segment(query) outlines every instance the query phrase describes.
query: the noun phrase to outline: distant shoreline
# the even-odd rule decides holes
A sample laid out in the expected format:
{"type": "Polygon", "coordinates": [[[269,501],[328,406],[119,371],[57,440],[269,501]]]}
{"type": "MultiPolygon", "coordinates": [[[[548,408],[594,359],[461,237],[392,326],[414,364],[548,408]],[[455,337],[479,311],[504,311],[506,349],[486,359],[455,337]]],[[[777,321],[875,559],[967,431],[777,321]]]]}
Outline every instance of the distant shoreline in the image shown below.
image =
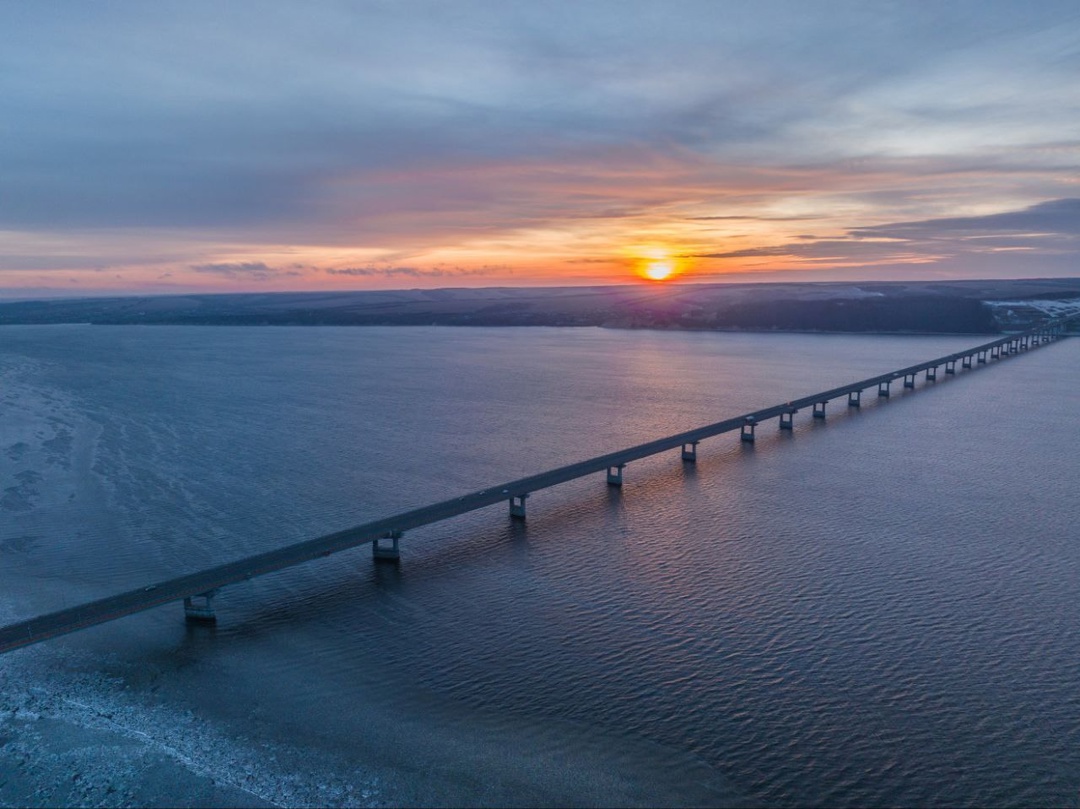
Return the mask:
{"type": "Polygon", "coordinates": [[[591,328],[608,330],[686,332],[726,334],[792,334],[834,336],[857,335],[880,336],[916,336],[921,337],[984,336],[988,334],[1006,334],[1014,331],[1018,333],[1023,329],[1000,330],[993,332],[872,331],[758,329],[707,328],[640,326],[576,325],[519,325],[507,324],[497,325],[475,324],[386,324],[372,323],[350,324],[309,323],[305,324],[279,323],[252,323],[248,324],[180,321],[176,322],[155,321],[146,323],[134,322],[111,323],[107,322],[19,323],[0,323],[0,327],[30,326],[111,327],[161,327],[250,328],[427,328],[465,329],[480,328],[505,329],[534,328],[539,329],[582,329],[591,328]]]}
{"type": "Polygon", "coordinates": [[[511,326],[584,327],[749,333],[928,335],[983,335],[1024,330],[1057,315],[1080,313],[1080,279],[1034,279],[995,281],[665,285],[651,286],[498,288],[156,296],[0,302],[0,325],[68,324],[115,325],[298,326],[511,326]]]}

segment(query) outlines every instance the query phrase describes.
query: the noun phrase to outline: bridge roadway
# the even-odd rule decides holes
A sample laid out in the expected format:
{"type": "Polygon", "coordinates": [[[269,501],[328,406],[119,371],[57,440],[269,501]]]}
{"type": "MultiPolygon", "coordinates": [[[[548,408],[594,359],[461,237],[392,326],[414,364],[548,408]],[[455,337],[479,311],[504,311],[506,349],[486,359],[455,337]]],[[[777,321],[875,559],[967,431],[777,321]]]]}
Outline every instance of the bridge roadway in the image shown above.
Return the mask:
{"type": "Polygon", "coordinates": [[[925,372],[928,379],[936,379],[936,370],[944,365],[947,373],[955,373],[957,361],[965,368],[1056,340],[1064,334],[1063,323],[1054,323],[1031,331],[1010,335],[973,348],[739,416],[454,498],[197,572],[19,622],[0,628],[1,653],[184,599],[186,616],[192,620],[214,620],[210,599],[218,589],[371,542],[375,558],[397,558],[398,540],[403,532],[448,519],[509,500],[511,517],[525,519],[525,498],[533,492],[606,470],[608,483],[621,486],[623,465],[672,449],[681,448],[683,460],[695,460],[698,441],[739,429],[743,439],[752,442],[756,425],[779,416],[782,428],[791,429],[793,413],[812,407],[817,418],[824,418],[825,402],[849,396],[849,406],[857,406],[862,391],[877,388],[880,396],[888,396],[890,384],[902,379],[908,387],[914,387],[914,375],[925,372]],[[202,596],[203,602],[191,601],[202,596]]]}

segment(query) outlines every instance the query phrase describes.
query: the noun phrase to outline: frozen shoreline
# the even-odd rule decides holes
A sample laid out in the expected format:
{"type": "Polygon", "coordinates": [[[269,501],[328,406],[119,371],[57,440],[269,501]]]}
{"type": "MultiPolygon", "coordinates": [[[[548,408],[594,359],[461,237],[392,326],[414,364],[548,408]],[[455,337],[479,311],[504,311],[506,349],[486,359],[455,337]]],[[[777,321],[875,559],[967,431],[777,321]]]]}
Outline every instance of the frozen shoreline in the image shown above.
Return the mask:
{"type": "Polygon", "coordinates": [[[278,760],[296,758],[300,752],[280,746],[255,748],[225,737],[210,722],[163,704],[147,707],[144,695],[128,693],[122,681],[105,675],[65,670],[72,663],[53,653],[27,650],[0,662],[0,767],[7,776],[0,788],[0,804],[11,806],[98,805],[121,806],[379,806],[377,782],[356,772],[351,779],[314,762],[304,773],[283,772],[274,767],[278,760]]]}

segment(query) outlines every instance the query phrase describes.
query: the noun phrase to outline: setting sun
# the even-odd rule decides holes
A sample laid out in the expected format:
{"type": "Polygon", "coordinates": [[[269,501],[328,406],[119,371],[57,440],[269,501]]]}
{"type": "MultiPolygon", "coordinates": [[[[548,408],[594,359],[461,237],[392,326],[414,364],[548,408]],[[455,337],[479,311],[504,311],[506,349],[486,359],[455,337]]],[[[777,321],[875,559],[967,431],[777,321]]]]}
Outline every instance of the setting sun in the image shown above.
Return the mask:
{"type": "Polygon", "coordinates": [[[683,272],[682,261],[674,255],[674,251],[666,246],[640,246],[626,250],[634,262],[636,275],[650,281],[668,281],[683,272]]]}
{"type": "Polygon", "coordinates": [[[670,260],[655,260],[647,263],[644,267],[644,275],[651,280],[659,281],[668,279],[674,274],[674,263],[670,260]]]}

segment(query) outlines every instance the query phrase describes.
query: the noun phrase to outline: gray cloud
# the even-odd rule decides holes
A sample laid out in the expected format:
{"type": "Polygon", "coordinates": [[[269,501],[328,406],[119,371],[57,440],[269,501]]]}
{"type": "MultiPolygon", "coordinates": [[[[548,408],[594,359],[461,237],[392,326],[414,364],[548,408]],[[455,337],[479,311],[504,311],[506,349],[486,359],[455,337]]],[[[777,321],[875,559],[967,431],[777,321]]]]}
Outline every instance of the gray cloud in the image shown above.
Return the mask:
{"type": "Polygon", "coordinates": [[[853,228],[849,233],[856,238],[888,238],[908,240],[950,238],[972,238],[987,235],[1019,235],[1038,240],[1047,235],[1080,236],[1080,198],[1063,198],[1040,203],[1021,210],[974,217],[955,217],[896,223],[870,227],[853,228]]]}
{"type": "MultiPolygon", "coordinates": [[[[561,159],[622,146],[679,154],[689,149],[711,160],[776,164],[812,162],[864,128],[847,105],[853,98],[863,104],[937,66],[947,70],[960,51],[971,74],[995,60],[1006,69],[1043,29],[1077,27],[1071,4],[955,3],[948,6],[766,3],[735,10],[713,2],[564,4],[532,2],[367,4],[325,2],[311,8],[284,2],[187,3],[155,8],[126,4],[73,7],[46,1],[0,7],[0,30],[11,32],[0,55],[0,93],[9,127],[0,143],[5,192],[0,199],[0,227],[170,227],[256,229],[288,224],[297,231],[329,227],[328,217],[367,211],[367,197],[383,185],[371,175],[561,159]],[[837,138],[804,137],[806,125],[837,129],[837,138]],[[340,179],[356,180],[344,195],[340,179]]],[[[962,126],[1032,119],[1022,97],[1006,105],[988,103],[956,112],[962,126]]],[[[1038,110],[1065,107],[1040,96],[1038,110]]],[[[422,209],[422,199],[398,207],[422,209]]]]}
{"type": "Polygon", "coordinates": [[[1042,261],[1057,272],[1061,269],[1060,257],[1073,258],[1080,252],[1080,199],[1066,198],[1040,203],[1021,210],[971,217],[954,217],[895,223],[851,229],[845,239],[818,239],[799,237],[803,241],[748,249],[700,254],[696,258],[719,259],[759,257],[794,257],[810,262],[884,262],[920,258],[955,264],[962,258],[974,267],[978,262],[1000,264],[1004,253],[1023,253],[1025,263],[1042,261]]]}
{"type": "Polygon", "coordinates": [[[718,215],[716,216],[697,216],[687,217],[687,221],[791,221],[812,220],[824,218],[818,215],[784,216],[764,216],[742,215],[718,215]]]}
{"type": "Polygon", "coordinates": [[[303,274],[297,269],[287,269],[271,267],[262,262],[238,262],[234,263],[214,263],[198,265],[193,265],[189,268],[198,273],[216,275],[229,278],[261,281],[284,277],[297,277],[303,274]]]}
{"type": "Polygon", "coordinates": [[[500,274],[504,275],[512,273],[508,268],[487,266],[478,268],[467,269],[458,267],[448,268],[439,267],[428,269],[423,269],[405,266],[393,266],[387,267],[369,266],[367,267],[341,268],[332,268],[324,270],[329,274],[358,277],[395,277],[400,276],[418,278],[464,277],[500,274]]]}

